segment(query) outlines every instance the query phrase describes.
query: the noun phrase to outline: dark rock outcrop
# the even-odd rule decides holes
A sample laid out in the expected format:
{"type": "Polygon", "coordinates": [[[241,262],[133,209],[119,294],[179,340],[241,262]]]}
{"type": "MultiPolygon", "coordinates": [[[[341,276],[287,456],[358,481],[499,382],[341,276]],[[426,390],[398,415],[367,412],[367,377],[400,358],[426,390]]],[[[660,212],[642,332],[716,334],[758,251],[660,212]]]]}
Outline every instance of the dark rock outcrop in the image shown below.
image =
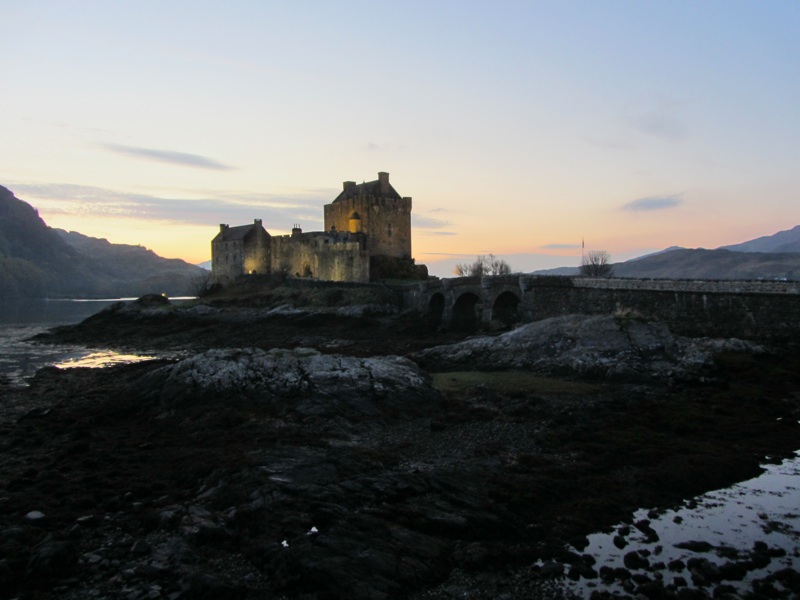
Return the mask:
{"type": "Polygon", "coordinates": [[[432,388],[429,377],[410,360],[395,356],[360,358],[337,355],[326,355],[308,348],[261,350],[257,348],[210,350],[158,370],[149,377],[144,385],[150,395],[156,394],[165,409],[211,399],[221,401],[233,398],[253,400],[268,404],[280,413],[291,412],[307,417],[343,416],[353,418],[375,417],[401,414],[416,415],[428,412],[438,399],[438,393],[432,388]]]}
{"type": "Polygon", "coordinates": [[[740,340],[687,339],[675,336],[662,323],[610,316],[569,315],[530,323],[496,337],[477,337],[454,344],[426,349],[412,354],[411,358],[428,370],[455,370],[472,368],[476,364],[485,370],[524,370],[545,374],[582,376],[621,380],[636,380],[658,378],[697,378],[713,364],[715,354],[727,350],[752,352],[761,351],[759,346],[740,340]]]}

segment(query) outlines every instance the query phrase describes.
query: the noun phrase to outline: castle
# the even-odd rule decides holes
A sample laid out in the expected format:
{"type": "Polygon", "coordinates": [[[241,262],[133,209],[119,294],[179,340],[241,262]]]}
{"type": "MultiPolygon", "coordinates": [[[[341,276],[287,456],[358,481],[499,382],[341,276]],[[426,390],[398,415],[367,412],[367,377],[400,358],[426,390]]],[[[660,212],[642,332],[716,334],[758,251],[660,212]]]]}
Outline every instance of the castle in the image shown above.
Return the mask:
{"type": "Polygon", "coordinates": [[[350,181],[344,181],[342,191],[331,203],[324,206],[324,232],[303,232],[299,226],[294,227],[290,235],[271,236],[258,218],[253,224],[232,227],[223,223],[212,241],[212,272],[215,283],[228,284],[244,275],[263,274],[276,274],[332,281],[367,282],[387,278],[427,279],[427,268],[423,265],[415,265],[411,255],[411,197],[401,197],[389,183],[389,173],[379,172],[377,180],[360,184],[350,181]]]}

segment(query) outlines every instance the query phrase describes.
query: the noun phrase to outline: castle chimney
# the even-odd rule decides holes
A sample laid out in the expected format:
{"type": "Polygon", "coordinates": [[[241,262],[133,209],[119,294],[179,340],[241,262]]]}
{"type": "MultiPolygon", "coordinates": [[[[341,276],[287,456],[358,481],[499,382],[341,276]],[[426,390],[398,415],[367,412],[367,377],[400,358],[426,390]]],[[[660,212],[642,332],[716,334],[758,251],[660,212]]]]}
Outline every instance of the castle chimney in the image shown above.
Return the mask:
{"type": "Polygon", "coordinates": [[[357,184],[353,181],[344,181],[343,184],[343,191],[346,191],[351,187],[357,184]]]}
{"type": "Polygon", "coordinates": [[[380,183],[380,190],[382,194],[387,194],[389,191],[389,173],[385,172],[378,172],[378,179],[380,183]]]}
{"type": "Polygon", "coordinates": [[[254,225],[262,226],[262,220],[260,219],[254,219],[254,225]]]}
{"type": "Polygon", "coordinates": [[[229,227],[229,225],[225,224],[220,224],[220,231],[221,233],[228,229],[229,227]]]}

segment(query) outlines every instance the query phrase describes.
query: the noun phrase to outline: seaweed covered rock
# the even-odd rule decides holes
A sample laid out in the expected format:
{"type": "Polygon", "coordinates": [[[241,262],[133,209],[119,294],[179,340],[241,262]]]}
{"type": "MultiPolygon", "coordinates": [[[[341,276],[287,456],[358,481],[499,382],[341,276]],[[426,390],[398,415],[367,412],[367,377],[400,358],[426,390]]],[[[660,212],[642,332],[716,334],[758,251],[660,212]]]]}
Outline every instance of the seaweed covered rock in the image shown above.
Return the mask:
{"type": "Polygon", "coordinates": [[[420,414],[426,412],[438,397],[426,374],[410,360],[395,356],[363,358],[324,354],[308,348],[262,350],[257,348],[209,350],[160,369],[150,375],[145,386],[149,395],[155,394],[165,408],[169,408],[211,399],[247,399],[268,403],[280,412],[294,412],[307,416],[333,416],[358,417],[403,414],[420,414]]]}

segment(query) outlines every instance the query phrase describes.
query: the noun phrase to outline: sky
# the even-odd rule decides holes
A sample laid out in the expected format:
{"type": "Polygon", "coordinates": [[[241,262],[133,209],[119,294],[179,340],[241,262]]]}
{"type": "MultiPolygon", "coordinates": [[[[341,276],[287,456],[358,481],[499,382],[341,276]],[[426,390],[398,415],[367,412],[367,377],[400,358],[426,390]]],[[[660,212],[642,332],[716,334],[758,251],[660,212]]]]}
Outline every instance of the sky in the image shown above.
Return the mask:
{"type": "Polygon", "coordinates": [[[210,241],[222,223],[239,226],[259,217],[273,236],[288,233],[296,222],[307,232],[323,229],[323,207],[337,196],[344,180],[372,181],[384,170],[400,195],[412,197],[412,255],[435,275],[450,276],[453,265],[490,253],[505,259],[516,272],[579,264],[582,251],[606,250],[616,262],[672,246],[715,248],[800,225],[800,3],[795,0],[543,1],[406,0],[402,2],[312,1],[131,1],[0,0],[0,78],[0,183],[37,208],[47,224],[120,243],[145,245],[159,254],[198,263],[210,259],[210,241]]]}

